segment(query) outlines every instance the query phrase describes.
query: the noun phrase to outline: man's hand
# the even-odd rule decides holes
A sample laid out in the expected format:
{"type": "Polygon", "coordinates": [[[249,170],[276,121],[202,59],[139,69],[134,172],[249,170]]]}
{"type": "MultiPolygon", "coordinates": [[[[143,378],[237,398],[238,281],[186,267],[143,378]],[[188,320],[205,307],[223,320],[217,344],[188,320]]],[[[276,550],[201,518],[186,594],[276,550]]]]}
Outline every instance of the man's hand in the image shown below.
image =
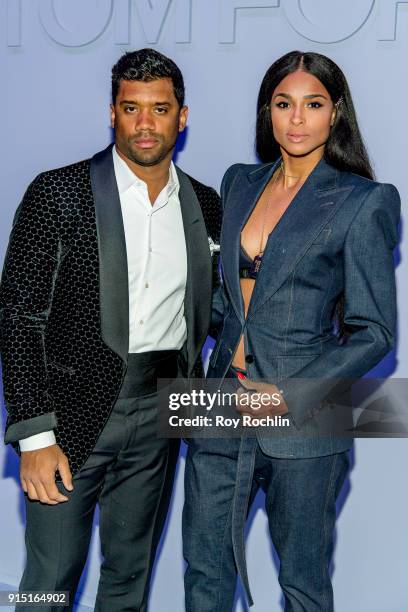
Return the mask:
{"type": "Polygon", "coordinates": [[[278,388],[276,385],[262,382],[254,382],[245,377],[239,376],[240,382],[243,388],[238,389],[237,393],[238,397],[238,403],[235,409],[241,414],[256,418],[268,416],[278,416],[286,414],[288,410],[287,406],[278,388]]]}
{"type": "Polygon", "coordinates": [[[61,502],[68,501],[69,498],[61,494],[56,486],[55,477],[55,471],[59,471],[64,485],[67,490],[73,491],[72,477],[67,458],[58,445],[55,444],[39,450],[27,451],[21,453],[20,478],[23,490],[31,500],[37,500],[43,503],[51,505],[55,505],[61,502]]]}

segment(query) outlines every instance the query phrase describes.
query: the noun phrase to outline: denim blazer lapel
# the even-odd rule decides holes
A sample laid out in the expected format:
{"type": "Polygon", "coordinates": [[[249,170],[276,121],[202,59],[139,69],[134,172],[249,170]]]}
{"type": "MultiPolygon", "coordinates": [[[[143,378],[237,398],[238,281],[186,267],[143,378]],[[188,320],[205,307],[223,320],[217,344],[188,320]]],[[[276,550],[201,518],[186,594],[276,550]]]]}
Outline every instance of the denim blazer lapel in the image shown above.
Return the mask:
{"type": "Polygon", "coordinates": [[[339,172],[322,159],[314,169],[289,206],[272,232],[269,236],[264,254],[261,268],[254,289],[248,313],[248,318],[252,316],[260,306],[276,292],[290,274],[297,262],[316,239],[319,233],[334,215],[349,194],[353,190],[352,186],[342,187],[338,185],[339,172]]]}
{"type": "Polygon", "coordinates": [[[221,262],[224,280],[228,288],[231,301],[238,317],[243,322],[245,317],[243,300],[240,286],[239,273],[239,260],[241,231],[280,161],[265,165],[246,175],[242,174],[238,175],[231,189],[227,208],[225,210],[222,226],[220,242],[221,246],[221,262]]]}
{"type": "Polygon", "coordinates": [[[94,199],[98,240],[99,264],[99,294],[102,338],[107,345],[127,363],[129,339],[128,273],[126,245],[120,200],[114,171],[112,153],[112,144],[104,150],[98,153],[92,158],[90,171],[91,177],[91,185],[94,199]]]}

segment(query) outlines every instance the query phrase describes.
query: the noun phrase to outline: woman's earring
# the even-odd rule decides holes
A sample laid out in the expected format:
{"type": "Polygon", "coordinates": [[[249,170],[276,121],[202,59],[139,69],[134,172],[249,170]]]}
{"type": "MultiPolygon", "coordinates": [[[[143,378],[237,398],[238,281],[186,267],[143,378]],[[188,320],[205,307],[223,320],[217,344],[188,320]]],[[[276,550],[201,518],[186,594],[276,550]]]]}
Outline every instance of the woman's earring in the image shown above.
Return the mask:
{"type": "Polygon", "coordinates": [[[332,118],[330,125],[332,127],[334,124],[337,112],[336,112],[340,105],[342,104],[343,100],[343,96],[340,96],[340,97],[336,103],[334,105],[335,109],[334,111],[334,115],[332,118]]]}

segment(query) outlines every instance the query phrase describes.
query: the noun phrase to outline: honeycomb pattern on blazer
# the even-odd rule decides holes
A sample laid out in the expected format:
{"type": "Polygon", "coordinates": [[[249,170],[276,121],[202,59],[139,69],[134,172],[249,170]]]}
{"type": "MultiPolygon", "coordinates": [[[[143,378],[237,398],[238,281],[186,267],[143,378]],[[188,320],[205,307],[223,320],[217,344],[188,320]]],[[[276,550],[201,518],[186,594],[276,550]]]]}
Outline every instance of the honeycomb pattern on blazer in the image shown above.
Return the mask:
{"type": "MultiPolygon", "coordinates": [[[[102,341],[100,326],[98,240],[93,195],[90,180],[90,159],[58,169],[42,173],[31,183],[15,215],[0,286],[0,340],[5,398],[8,415],[6,430],[13,424],[54,412],[58,425],[56,429],[57,441],[67,455],[74,473],[78,470],[91,452],[104,425],[119,391],[123,375],[123,361],[102,341]]],[[[218,241],[220,229],[219,197],[213,189],[190,179],[201,206],[208,234],[218,241]]]]}

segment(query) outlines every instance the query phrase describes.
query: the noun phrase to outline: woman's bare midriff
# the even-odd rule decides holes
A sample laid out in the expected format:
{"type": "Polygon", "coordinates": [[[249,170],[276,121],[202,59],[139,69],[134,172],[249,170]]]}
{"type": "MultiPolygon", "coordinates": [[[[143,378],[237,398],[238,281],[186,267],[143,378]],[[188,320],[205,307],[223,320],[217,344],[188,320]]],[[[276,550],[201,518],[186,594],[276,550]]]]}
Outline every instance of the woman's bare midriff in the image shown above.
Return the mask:
{"type": "MultiPolygon", "coordinates": [[[[240,281],[241,290],[243,298],[245,311],[245,318],[246,318],[250,301],[255,284],[255,280],[251,279],[246,279],[242,278],[240,281]]],[[[245,356],[244,339],[242,334],[234,356],[233,361],[233,366],[245,370],[246,368],[245,356]]]]}

